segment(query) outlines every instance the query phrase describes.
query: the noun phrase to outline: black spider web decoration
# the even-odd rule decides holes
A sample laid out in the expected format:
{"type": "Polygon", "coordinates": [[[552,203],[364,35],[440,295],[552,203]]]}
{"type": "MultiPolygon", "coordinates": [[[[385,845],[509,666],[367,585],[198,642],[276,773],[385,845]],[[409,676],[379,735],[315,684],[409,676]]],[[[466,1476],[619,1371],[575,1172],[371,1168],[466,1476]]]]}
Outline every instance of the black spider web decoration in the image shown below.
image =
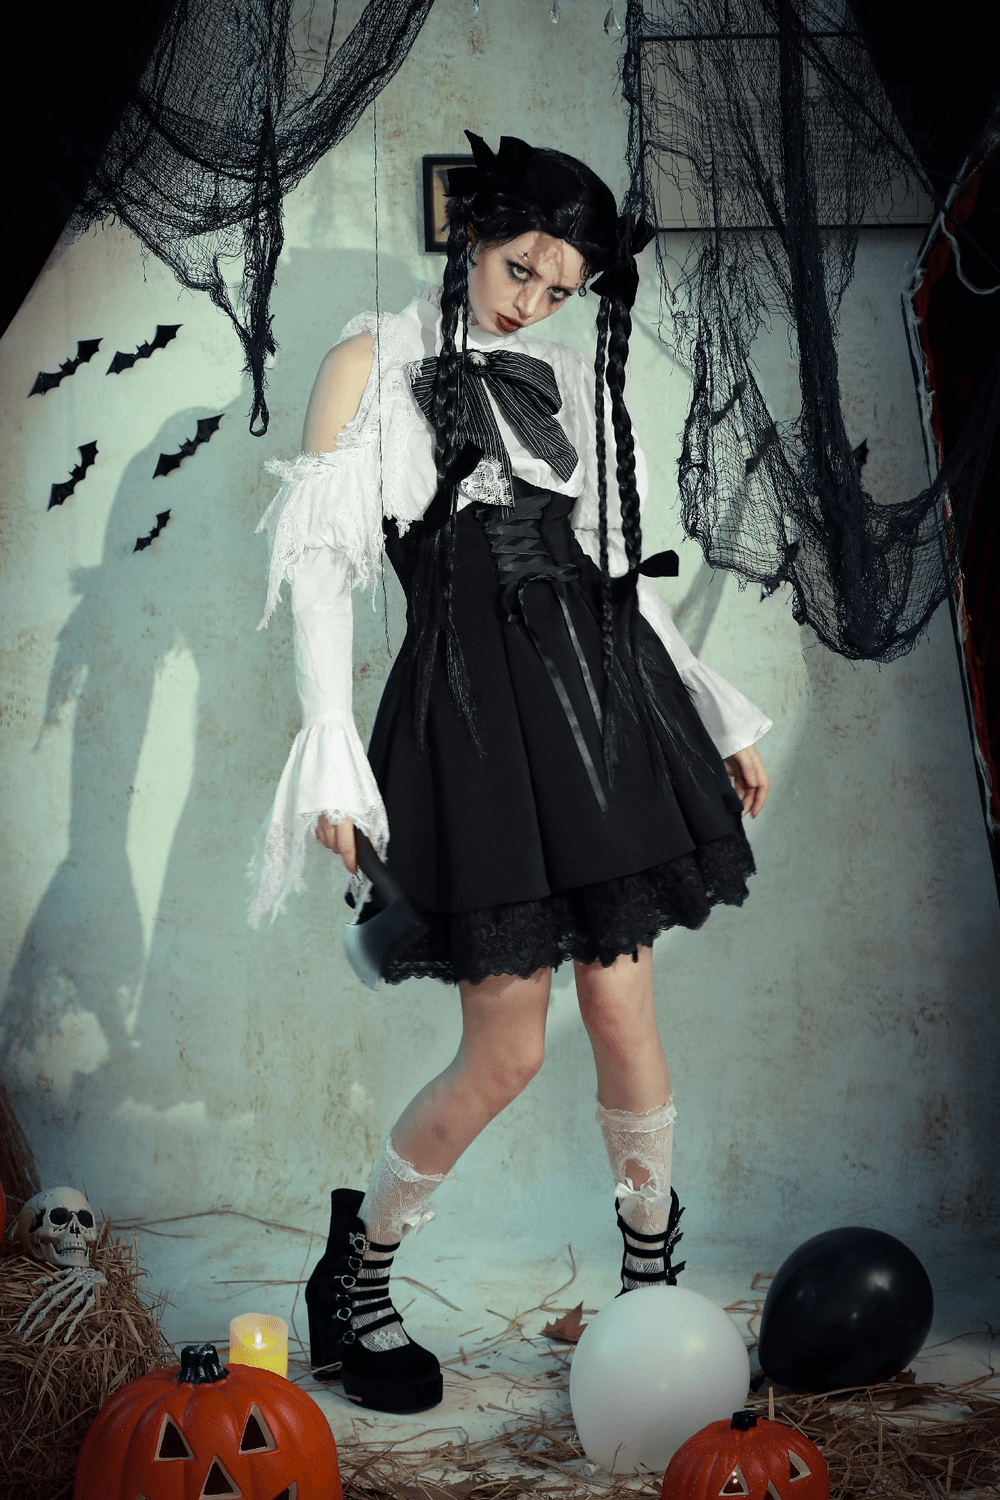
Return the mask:
{"type": "Polygon", "coordinates": [[[880,505],[863,485],[864,445],[855,451],[847,435],[840,399],[836,337],[840,303],[852,278],[859,226],[902,175],[936,197],[910,153],[864,46],[835,0],[628,0],[622,79],[629,115],[630,208],[663,225],[668,192],[690,204],[691,251],[680,270],[668,264],[663,235],[656,241],[662,296],[661,337],[673,345],[693,373],[693,392],[684,428],[679,480],[684,531],[700,543],[706,561],[769,593],[786,581],[792,590],[792,614],[832,649],[850,658],[886,662],[910,649],[954,584],[976,495],[1000,417],[1000,360],[985,381],[962,436],[931,485],[912,498],[880,505]],[[790,423],[775,422],[754,377],[749,347],[774,312],[784,316],[797,337],[802,407],[790,423]]]}
{"type": "Polygon", "coordinates": [[[276,351],[268,302],[283,241],[282,199],[350,130],[401,65],[434,0],[369,0],[353,30],[333,49],[336,0],[321,0],[304,7],[291,0],[186,0],[172,8],[139,84],[124,96],[119,120],[70,225],[77,232],[112,215],[123,223],[191,289],[204,291],[231,320],[242,343],[254,391],[249,430],[258,437],[267,431],[266,358],[276,351]],[[238,267],[238,285],[231,290],[227,273],[238,267]]]}

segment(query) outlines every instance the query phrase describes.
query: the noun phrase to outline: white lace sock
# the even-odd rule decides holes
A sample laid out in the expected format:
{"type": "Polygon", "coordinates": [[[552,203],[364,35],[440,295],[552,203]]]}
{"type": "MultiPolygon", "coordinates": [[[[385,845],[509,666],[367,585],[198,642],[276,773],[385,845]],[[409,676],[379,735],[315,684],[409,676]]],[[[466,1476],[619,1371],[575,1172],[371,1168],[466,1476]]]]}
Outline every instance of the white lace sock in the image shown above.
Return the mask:
{"type": "MultiPolygon", "coordinates": [[[[605,1141],[616,1185],[615,1194],[619,1202],[619,1212],[628,1227],[642,1234],[659,1234],[666,1230],[670,1206],[670,1184],[673,1128],[676,1112],[672,1094],[665,1105],[640,1113],[604,1108],[598,1101],[597,1116],[605,1141]]],[[[663,1269],[663,1262],[625,1254],[624,1271],[655,1271],[663,1269]]],[[[623,1286],[630,1291],[644,1285],[623,1275],[623,1286]]],[[[635,1240],[632,1248],[641,1249],[641,1244],[635,1240]]]]}
{"type": "MultiPolygon", "coordinates": [[[[438,1185],[456,1174],[421,1174],[393,1149],[391,1136],[387,1136],[359,1211],[369,1242],[396,1246],[411,1228],[416,1232],[435,1216],[425,1205],[438,1185]]],[[[367,1335],[363,1334],[364,1326],[384,1315],[385,1309],[366,1314],[356,1311],[362,1304],[355,1294],[351,1327],[358,1333],[361,1344],[374,1352],[405,1346],[409,1341],[400,1323],[389,1324],[367,1335]]],[[[377,1301],[388,1295],[385,1285],[395,1252],[379,1252],[369,1248],[364,1259],[378,1263],[378,1269],[363,1269],[358,1275],[358,1291],[368,1281],[382,1283],[373,1287],[370,1300],[377,1301]]]]}

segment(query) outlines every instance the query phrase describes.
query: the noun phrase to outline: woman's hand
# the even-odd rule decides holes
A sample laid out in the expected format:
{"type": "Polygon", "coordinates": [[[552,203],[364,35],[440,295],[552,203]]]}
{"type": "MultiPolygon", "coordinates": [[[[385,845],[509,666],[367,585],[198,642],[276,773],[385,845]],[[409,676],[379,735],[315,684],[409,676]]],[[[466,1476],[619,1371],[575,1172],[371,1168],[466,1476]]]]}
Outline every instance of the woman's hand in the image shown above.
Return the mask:
{"type": "Polygon", "coordinates": [[[752,745],[725,758],[724,763],[743,806],[743,817],[749,812],[755,819],[763,807],[769,790],[769,780],[759,753],[752,745]]]}
{"type": "Polygon", "coordinates": [[[340,855],[348,872],[354,874],[357,869],[356,841],[353,821],[349,817],[334,824],[322,813],[317,826],[315,837],[331,851],[340,855]]]}

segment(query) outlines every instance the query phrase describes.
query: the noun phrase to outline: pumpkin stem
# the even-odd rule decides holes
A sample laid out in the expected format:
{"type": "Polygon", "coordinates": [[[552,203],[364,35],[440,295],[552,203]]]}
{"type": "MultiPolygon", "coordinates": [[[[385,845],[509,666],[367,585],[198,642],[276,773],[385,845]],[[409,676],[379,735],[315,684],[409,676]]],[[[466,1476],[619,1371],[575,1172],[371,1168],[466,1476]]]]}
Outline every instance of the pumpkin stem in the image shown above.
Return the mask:
{"type": "Polygon", "coordinates": [[[731,1430],[745,1431],[758,1425],[758,1419],[755,1413],[749,1409],[744,1409],[734,1413],[732,1417],[731,1430]]]}
{"type": "Polygon", "coordinates": [[[182,1348],[180,1368],[177,1375],[177,1383],[189,1383],[193,1385],[216,1382],[228,1377],[229,1372],[220,1362],[216,1347],[210,1343],[198,1345],[187,1345],[182,1348]]]}

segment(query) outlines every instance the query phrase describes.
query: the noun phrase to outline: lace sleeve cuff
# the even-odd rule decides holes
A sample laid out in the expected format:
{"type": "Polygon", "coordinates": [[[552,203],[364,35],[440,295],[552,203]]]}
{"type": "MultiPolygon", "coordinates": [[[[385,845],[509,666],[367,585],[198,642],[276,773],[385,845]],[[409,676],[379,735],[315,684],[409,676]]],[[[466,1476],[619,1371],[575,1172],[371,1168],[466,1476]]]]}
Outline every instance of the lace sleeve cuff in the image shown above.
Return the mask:
{"type": "MultiPolygon", "coordinates": [[[[260,832],[256,854],[249,870],[256,883],[249,907],[249,920],[253,926],[276,916],[290,892],[301,887],[306,850],[314,836],[321,813],[334,822],[350,817],[368,836],[379,855],[384,858],[388,843],[388,827],[384,804],[351,717],[333,713],[303,728],[295,738],[277,789],[272,809],[260,832]]],[[[362,893],[366,882],[355,877],[351,884],[356,896],[362,893]]]]}
{"type": "Polygon", "coordinates": [[[640,611],[656,632],[672,659],[719,754],[723,759],[752,745],[772,727],[772,721],[715,670],[696,658],[681,635],[654,585],[649,579],[639,578],[638,589],[640,611]]]}

